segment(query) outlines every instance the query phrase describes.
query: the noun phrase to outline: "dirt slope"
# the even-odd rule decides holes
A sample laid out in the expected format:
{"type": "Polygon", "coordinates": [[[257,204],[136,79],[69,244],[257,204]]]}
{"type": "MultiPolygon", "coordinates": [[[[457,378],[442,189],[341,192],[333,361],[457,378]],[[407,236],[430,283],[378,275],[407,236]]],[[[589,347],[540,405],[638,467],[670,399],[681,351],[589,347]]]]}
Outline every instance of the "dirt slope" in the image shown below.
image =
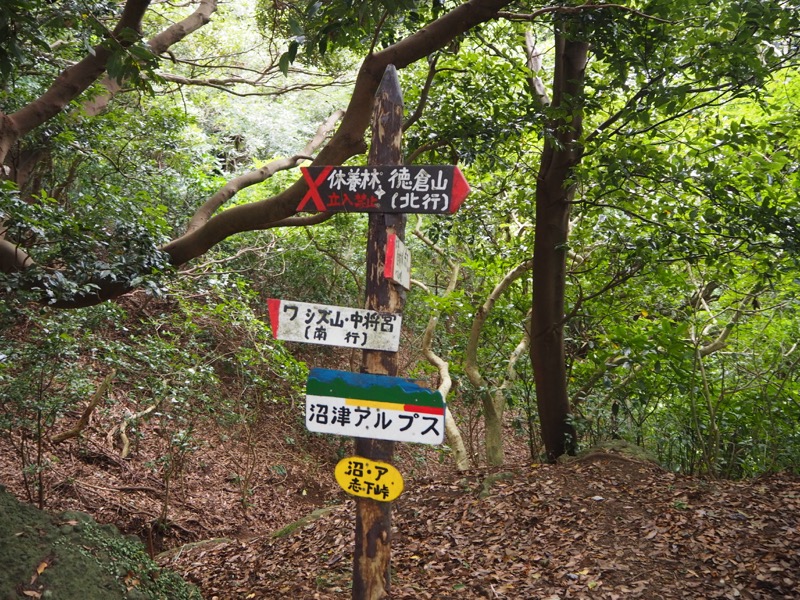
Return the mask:
{"type": "MultiPolygon", "coordinates": [[[[780,474],[749,482],[708,481],[675,475],[643,460],[600,451],[565,465],[529,465],[524,442],[508,432],[509,468],[499,472],[480,470],[457,474],[441,449],[399,443],[396,460],[407,488],[394,505],[393,598],[445,600],[451,598],[527,599],[726,598],[800,598],[800,480],[780,474]]],[[[113,412],[94,422],[79,439],[46,447],[45,498],[57,528],[68,524],[63,511],[81,511],[140,539],[159,562],[196,583],[207,600],[350,598],[354,502],[334,483],[332,472],[337,460],[350,451],[350,441],[303,431],[300,405],[267,412],[252,429],[239,431],[220,427],[197,431],[198,444],[168,488],[158,460],[166,448],[154,425],[142,424],[138,444],[126,460],[107,441],[107,432],[121,417],[113,412]]],[[[0,573],[16,573],[10,598],[25,598],[26,584],[49,555],[46,547],[32,547],[35,552],[25,559],[15,550],[0,559],[0,573]]],[[[13,448],[0,438],[0,479],[19,499],[28,497],[13,448]]],[[[52,595],[59,600],[86,600],[84,591],[108,585],[79,566],[81,593],[52,595]]],[[[5,512],[0,510],[0,528],[9,527],[5,512]]],[[[57,573],[46,566],[43,577],[57,573]]]]}

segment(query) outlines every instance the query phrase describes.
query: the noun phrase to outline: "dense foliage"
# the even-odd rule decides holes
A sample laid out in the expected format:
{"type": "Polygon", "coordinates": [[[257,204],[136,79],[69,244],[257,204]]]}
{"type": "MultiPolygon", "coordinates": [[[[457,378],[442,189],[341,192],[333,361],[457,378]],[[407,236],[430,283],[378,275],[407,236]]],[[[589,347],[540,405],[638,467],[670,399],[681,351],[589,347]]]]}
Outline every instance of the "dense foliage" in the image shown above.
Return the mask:
{"type": "MultiPolygon", "coordinates": [[[[800,340],[798,240],[797,56],[798,11],[787,2],[662,2],[655,0],[593,10],[541,5],[478,26],[401,72],[410,124],[405,134],[406,154],[419,164],[460,162],[474,191],[456,216],[409,223],[416,281],[406,309],[408,374],[433,378],[433,371],[414,350],[431,312],[441,314],[433,349],[449,362],[457,383],[448,405],[469,432],[483,411],[482,396],[500,391],[510,409],[510,420],[529,435],[534,460],[541,456],[530,363],[508,370],[511,353],[530,332],[531,273],[518,277],[494,303],[477,351],[484,381],[477,387],[467,376],[468,334],[480,307],[506,274],[532,258],[535,198],[541,155],[554,138],[548,125],[582,117],[581,160],[570,173],[572,196],[566,259],[564,336],[571,418],[584,447],[615,437],[649,448],[670,469],[738,478],[800,466],[800,340]],[[554,34],[593,40],[580,104],[552,105],[534,91],[555,69],[554,34]],[[445,293],[454,263],[461,267],[456,290],[445,293]],[[532,71],[534,49],[543,63],[532,71]]],[[[0,192],[3,238],[29,253],[36,266],[3,272],[3,333],[0,337],[0,429],[15,438],[23,467],[33,473],[45,467],[31,445],[88,396],[112,367],[128,401],[142,407],[169,399],[158,413],[173,434],[190,434],[198,418],[241,419],[253,405],[298,393],[305,367],[269,335],[263,308],[267,296],[357,306],[363,299],[364,220],[345,214],[313,227],[250,231],[221,241],[194,264],[174,265],[165,250],[199,206],[231,180],[298,152],[326,117],[345,104],[356,61],[367,51],[389,47],[461,3],[443,2],[265,2],[220,8],[211,25],[156,59],[134,38],[110,37],[117,6],[15,0],[0,7],[0,109],[8,115],[43,95],[57,73],[99,43],[113,46],[107,73],[128,84],[99,115],[86,117],[85,104],[107,92],[99,83],[15,144],[7,157],[0,192]],[[50,307],[110,283],[138,290],[131,299],[66,313],[50,307]]],[[[241,206],[278,194],[298,176],[281,172],[237,193],[226,206],[241,206]]],[[[179,8],[160,3],[143,25],[151,36],[182,15],[179,8]]],[[[347,361],[343,353],[319,352],[311,359],[347,361]]],[[[178,453],[186,437],[169,441],[178,453]]],[[[470,441],[477,458],[482,441],[470,441]]]]}

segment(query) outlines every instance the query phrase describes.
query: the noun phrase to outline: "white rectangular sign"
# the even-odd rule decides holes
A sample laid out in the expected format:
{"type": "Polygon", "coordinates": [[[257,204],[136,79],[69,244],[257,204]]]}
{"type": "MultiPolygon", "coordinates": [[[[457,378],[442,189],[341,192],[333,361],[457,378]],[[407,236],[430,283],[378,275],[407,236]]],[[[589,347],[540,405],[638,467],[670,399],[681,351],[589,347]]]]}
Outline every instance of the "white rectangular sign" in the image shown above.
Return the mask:
{"type": "Polygon", "coordinates": [[[306,395],[306,428],[313,432],[405,442],[435,444],[441,444],[444,436],[444,415],[437,415],[402,412],[402,406],[388,410],[376,407],[380,403],[341,398],[332,398],[310,395],[306,395]]]}
{"type": "Polygon", "coordinates": [[[281,340],[364,349],[390,351],[398,351],[401,329],[401,315],[367,310],[273,299],[267,299],[271,325],[274,337],[281,340]]]}
{"type": "Polygon", "coordinates": [[[411,255],[404,243],[400,240],[396,234],[391,234],[387,240],[386,259],[384,274],[385,277],[407,289],[410,289],[411,255]]]}

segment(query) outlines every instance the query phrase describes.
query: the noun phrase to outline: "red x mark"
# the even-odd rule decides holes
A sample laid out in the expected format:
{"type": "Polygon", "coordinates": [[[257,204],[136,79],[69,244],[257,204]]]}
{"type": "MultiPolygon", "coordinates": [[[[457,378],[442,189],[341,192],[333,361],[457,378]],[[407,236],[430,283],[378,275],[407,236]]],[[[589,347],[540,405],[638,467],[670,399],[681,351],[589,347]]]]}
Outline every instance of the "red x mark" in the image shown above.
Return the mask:
{"type": "Polygon", "coordinates": [[[315,207],[317,211],[326,211],[326,206],[321,197],[317,186],[323,183],[335,166],[325,166],[322,170],[317,178],[313,179],[307,167],[301,167],[302,175],[310,187],[298,205],[295,211],[299,212],[303,210],[309,200],[313,201],[315,207]]]}

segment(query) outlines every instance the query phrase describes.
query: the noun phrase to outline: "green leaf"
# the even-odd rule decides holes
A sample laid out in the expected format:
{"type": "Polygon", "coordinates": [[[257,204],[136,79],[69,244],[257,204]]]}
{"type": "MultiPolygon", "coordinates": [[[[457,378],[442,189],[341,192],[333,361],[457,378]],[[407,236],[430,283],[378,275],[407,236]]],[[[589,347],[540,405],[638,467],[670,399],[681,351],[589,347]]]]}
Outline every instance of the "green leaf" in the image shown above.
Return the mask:
{"type": "Polygon", "coordinates": [[[290,42],[288,51],[289,61],[294,63],[298,51],[299,45],[298,41],[294,40],[290,42]]]}
{"type": "Polygon", "coordinates": [[[279,60],[279,67],[280,71],[284,74],[284,76],[288,75],[288,72],[291,61],[290,54],[288,50],[282,54],[279,60]]]}
{"type": "Polygon", "coordinates": [[[288,20],[289,29],[293,35],[298,36],[303,36],[305,32],[303,28],[296,18],[290,16],[288,20]]]}

